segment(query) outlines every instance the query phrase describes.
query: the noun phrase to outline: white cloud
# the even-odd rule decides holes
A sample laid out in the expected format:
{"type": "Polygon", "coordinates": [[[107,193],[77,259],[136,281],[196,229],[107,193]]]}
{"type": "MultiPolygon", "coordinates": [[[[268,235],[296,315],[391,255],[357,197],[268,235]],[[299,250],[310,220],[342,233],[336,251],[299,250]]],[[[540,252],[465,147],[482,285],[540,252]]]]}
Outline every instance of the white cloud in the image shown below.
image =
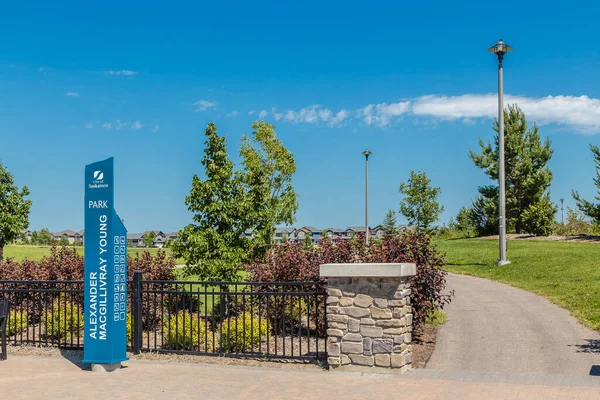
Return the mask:
{"type": "MultiPolygon", "coordinates": [[[[600,99],[592,98],[585,96],[549,96],[538,98],[519,96],[506,95],[504,99],[504,105],[517,104],[527,116],[529,120],[535,121],[539,124],[556,124],[570,126],[579,132],[586,133],[600,133],[600,99]]],[[[467,94],[459,96],[425,96],[415,100],[412,107],[412,114],[421,115],[450,120],[459,119],[472,123],[475,118],[492,118],[497,116],[497,94],[467,94]]]]}
{"type": "Polygon", "coordinates": [[[73,97],[79,97],[79,96],[78,92],[68,92],[64,95],[68,96],[73,97]]]}
{"type": "Polygon", "coordinates": [[[144,125],[138,120],[137,120],[132,123],[131,127],[133,130],[137,130],[141,129],[144,125]]]}
{"type": "Polygon", "coordinates": [[[115,124],[115,128],[116,130],[120,130],[124,128],[129,127],[130,123],[129,121],[122,122],[119,120],[117,120],[115,124]]]}
{"type": "MultiPolygon", "coordinates": [[[[343,109],[335,113],[329,109],[317,104],[302,108],[298,111],[290,110],[279,112],[275,107],[271,111],[273,118],[277,121],[283,119],[290,122],[297,123],[308,123],[315,124],[322,123],[331,126],[337,125],[350,116],[350,112],[344,109],[343,109]]],[[[267,113],[264,109],[259,115],[260,119],[267,115],[267,113]]]]}
{"type": "Polygon", "coordinates": [[[218,103],[210,101],[204,100],[200,100],[192,104],[192,105],[196,106],[195,112],[200,112],[205,111],[212,108],[216,108],[217,104],[218,103]]]}
{"type": "Polygon", "coordinates": [[[254,110],[250,110],[252,111],[248,111],[248,115],[252,115],[256,113],[256,111],[254,110]]]}
{"type": "Polygon", "coordinates": [[[402,101],[397,103],[390,103],[370,104],[357,110],[357,115],[368,125],[378,125],[376,126],[384,127],[388,125],[392,119],[400,117],[409,112],[410,108],[410,101],[402,101]]]}
{"type": "Polygon", "coordinates": [[[264,110],[260,111],[260,112],[258,116],[260,119],[264,119],[268,114],[269,113],[265,110],[264,110]]]}
{"type": "Polygon", "coordinates": [[[106,74],[111,75],[115,75],[132,76],[137,74],[137,72],[136,71],[128,70],[108,70],[110,71],[105,71],[106,74]]]}
{"type": "Polygon", "coordinates": [[[112,129],[112,123],[105,122],[102,126],[103,129],[110,130],[112,129]]]}
{"type": "Polygon", "coordinates": [[[83,126],[87,129],[92,129],[93,127],[93,126],[92,122],[89,122],[83,126]]]}
{"type": "Polygon", "coordinates": [[[226,115],[226,116],[230,118],[235,117],[237,117],[239,114],[239,112],[235,110],[231,112],[226,115]]]}
{"type": "Polygon", "coordinates": [[[160,126],[157,124],[156,123],[152,129],[152,132],[156,132],[160,130],[160,126]]]}

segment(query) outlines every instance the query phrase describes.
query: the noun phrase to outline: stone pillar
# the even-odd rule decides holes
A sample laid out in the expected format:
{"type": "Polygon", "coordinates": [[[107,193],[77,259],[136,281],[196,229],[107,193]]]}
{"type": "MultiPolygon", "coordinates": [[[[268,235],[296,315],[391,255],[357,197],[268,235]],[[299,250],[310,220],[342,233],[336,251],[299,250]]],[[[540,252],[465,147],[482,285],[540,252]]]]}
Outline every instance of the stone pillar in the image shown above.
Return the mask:
{"type": "Polygon", "coordinates": [[[394,263],[357,263],[353,264],[324,264],[320,266],[320,276],[328,279],[328,294],[326,311],[327,323],[327,342],[328,362],[330,367],[338,370],[363,371],[382,373],[403,373],[410,369],[412,358],[412,308],[410,304],[410,282],[416,271],[416,264],[394,263]]]}

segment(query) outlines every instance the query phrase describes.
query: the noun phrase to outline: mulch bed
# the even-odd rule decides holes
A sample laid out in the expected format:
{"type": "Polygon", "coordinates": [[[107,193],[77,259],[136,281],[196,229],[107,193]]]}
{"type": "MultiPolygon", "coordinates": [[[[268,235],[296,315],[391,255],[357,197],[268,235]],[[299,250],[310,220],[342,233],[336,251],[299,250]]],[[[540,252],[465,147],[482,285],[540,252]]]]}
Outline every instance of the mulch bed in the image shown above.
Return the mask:
{"type": "Polygon", "coordinates": [[[412,354],[412,368],[424,368],[435,348],[436,337],[437,335],[438,326],[424,325],[413,333],[412,354]]]}

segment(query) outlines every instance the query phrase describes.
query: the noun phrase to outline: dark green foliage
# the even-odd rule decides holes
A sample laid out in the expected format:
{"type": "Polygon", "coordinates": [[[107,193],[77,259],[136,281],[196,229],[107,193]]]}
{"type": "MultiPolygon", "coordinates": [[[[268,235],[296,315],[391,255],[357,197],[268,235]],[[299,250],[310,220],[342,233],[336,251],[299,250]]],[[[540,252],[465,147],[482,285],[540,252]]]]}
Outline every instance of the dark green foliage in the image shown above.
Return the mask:
{"type": "Polygon", "coordinates": [[[401,183],[399,191],[405,197],[401,200],[400,207],[400,211],[412,226],[413,224],[419,230],[427,230],[437,220],[445,208],[438,203],[438,196],[442,190],[431,186],[431,181],[425,172],[418,172],[412,171],[409,180],[405,183],[401,183]]]}
{"type": "MultiPolygon", "coordinates": [[[[584,199],[582,199],[577,191],[573,191],[572,194],[573,198],[577,201],[577,206],[582,213],[586,216],[590,218],[596,223],[600,223],[600,203],[594,203],[584,199]]],[[[590,148],[593,154],[596,172],[596,176],[594,179],[594,183],[599,193],[595,196],[595,201],[600,201],[600,151],[598,147],[590,144],[590,148]]]]}
{"type": "Polygon", "coordinates": [[[29,189],[25,186],[20,190],[14,182],[13,176],[7,170],[0,160],[0,261],[2,260],[4,247],[16,240],[29,225],[29,214],[32,202],[25,199],[29,194],[29,189]]]}
{"type": "Polygon", "coordinates": [[[396,212],[392,210],[388,210],[388,211],[385,216],[383,223],[383,228],[386,235],[395,234],[398,232],[396,212]]]}
{"type": "MultiPolygon", "coordinates": [[[[549,189],[552,179],[552,173],[547,164],[554,153],[549,138],[542,142],[536,123],[529,127],[524,113],[516,105],[504,110],[505,129],[506,210],[507,232],[525,233],[544,235],[551,231],[557,207],[549,200],[549,189]]],[[[480,236],[498,232],[498,186],[495,184],[479,187],[480,195],[473,205],[473,222],[480,236]]],[[[498,162],[498,134],[496,133],[493,143],[485,143],[480,139],[481,153],[470,152],[470,156],[476,166],[484,170],[491,179],[497,182],[499,173],[498,162]]],[[[494,131],[499,132],[498,121],[494,121],[494,131]]]]}

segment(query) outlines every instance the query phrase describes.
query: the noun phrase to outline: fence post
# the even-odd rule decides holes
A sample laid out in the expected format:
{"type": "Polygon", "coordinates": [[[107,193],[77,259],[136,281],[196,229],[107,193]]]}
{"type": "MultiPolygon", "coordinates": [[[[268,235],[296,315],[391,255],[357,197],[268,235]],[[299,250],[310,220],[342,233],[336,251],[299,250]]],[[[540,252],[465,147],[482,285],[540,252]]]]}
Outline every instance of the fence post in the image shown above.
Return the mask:
{"type": "Polygon", "coordinates": [[[134,354],[139,354],[141,350],[142,342],[142,275],[142,271],[136,270],[133,277],[133,297],[132,312],[133,316],[132,349],[134,354]]]}

